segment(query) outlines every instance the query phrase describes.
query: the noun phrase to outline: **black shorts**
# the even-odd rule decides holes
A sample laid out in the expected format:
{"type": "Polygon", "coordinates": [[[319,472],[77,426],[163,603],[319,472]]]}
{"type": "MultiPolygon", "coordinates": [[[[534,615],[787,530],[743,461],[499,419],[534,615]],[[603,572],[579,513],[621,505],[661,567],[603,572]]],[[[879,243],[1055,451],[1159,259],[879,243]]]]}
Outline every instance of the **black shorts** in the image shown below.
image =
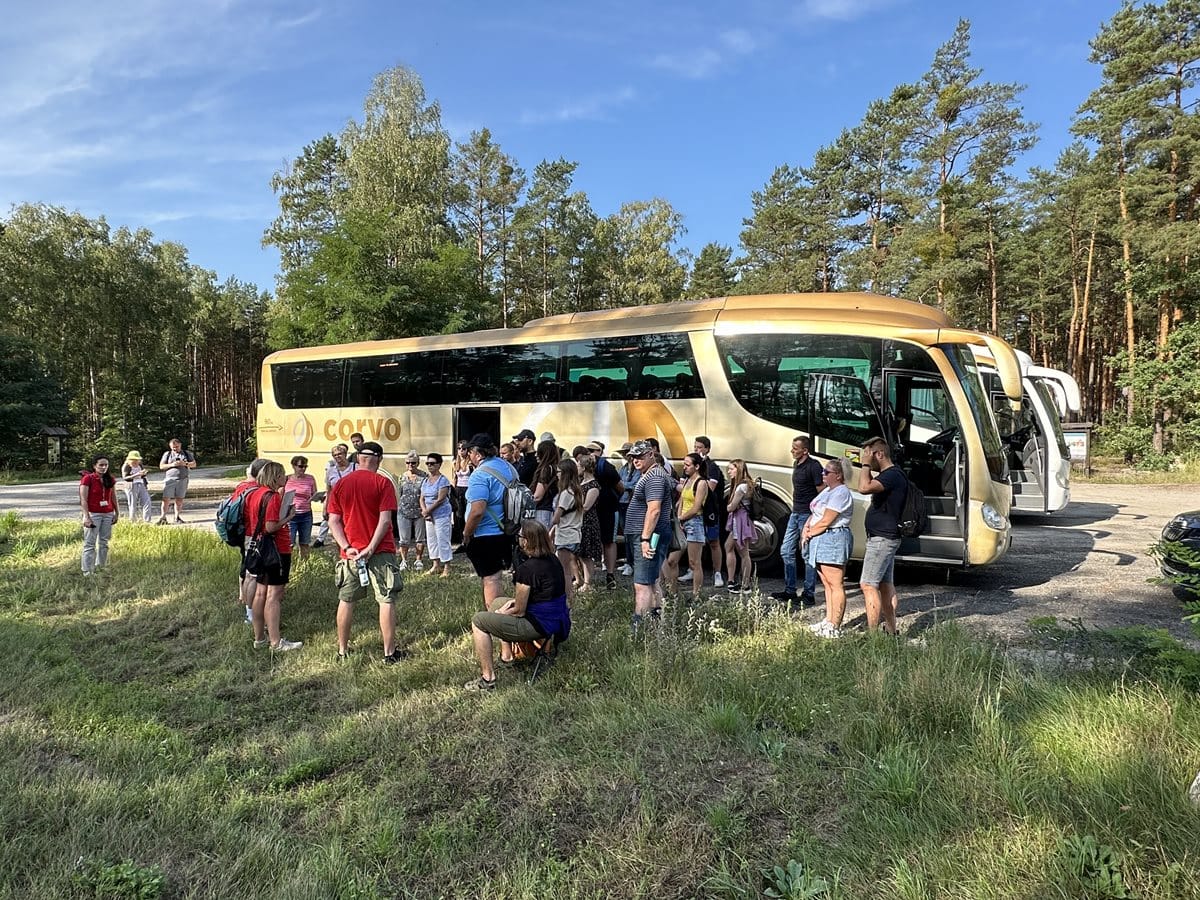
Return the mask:
{"type": "Polygon", "coordinates": [[[465,550],[467,556],[473,565],[477,575],[482,578],[490,577],[510,567],[513,558],[514,538],[507,535],[474,536],[467,544],[465,550]]]}
{"type": "Polygon", "coordinates": [[[614,542],[615,538],[616,516],[616,510],[615,506],[602,505],[597,504],[597,512],[602,543],[606,545],[614,542]]]}
{"type": "Polygon", "coordinates": [[[291,553],[286,554],[280,554],[280,565],[272,568],[262,574],[257,575],[256,579],[259,584],[270,586],[286,585],[289,580],[290,573],[291,553]]]}

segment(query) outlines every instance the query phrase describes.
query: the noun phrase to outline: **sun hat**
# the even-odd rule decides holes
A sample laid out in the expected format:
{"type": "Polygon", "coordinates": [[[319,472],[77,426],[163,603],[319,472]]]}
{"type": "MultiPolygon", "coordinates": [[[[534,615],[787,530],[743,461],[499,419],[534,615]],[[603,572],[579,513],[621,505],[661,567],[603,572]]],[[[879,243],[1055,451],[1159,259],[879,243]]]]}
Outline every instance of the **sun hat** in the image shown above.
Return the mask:
{"type": "Polygon", "coordinates": [[[132,460],[141,461],[142,457],[140,453],[135,450],[130,450],[126,458],[127,462],[132,460]]]}

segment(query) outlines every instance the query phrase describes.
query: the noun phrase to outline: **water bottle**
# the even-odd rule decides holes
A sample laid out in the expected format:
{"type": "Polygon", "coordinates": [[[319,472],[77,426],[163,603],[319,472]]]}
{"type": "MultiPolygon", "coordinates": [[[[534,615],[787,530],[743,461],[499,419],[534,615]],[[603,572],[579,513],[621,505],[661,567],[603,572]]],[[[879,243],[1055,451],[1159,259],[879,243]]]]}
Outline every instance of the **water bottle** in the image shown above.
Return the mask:
{"type": "Polygon", "coordinates": [[[365,587],[369,585],[369,576],[367,563],[366,559],[360,558],[356,560],[356,566],[360,585],[365,587]]]}

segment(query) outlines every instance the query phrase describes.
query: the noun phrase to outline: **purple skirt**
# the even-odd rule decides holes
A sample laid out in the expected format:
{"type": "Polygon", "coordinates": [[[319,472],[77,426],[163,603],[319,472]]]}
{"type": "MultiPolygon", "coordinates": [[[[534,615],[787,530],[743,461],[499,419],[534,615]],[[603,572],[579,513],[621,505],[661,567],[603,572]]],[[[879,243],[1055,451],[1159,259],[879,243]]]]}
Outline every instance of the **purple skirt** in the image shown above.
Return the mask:
{"type": "Polygon", "coordinates": [[[756,536],[756,532],[747,510],[744,506],[739,508],[728,516],[727,523],[727,529],[733,537],[737,546],[743,548],[753,541],[756,536]]]}

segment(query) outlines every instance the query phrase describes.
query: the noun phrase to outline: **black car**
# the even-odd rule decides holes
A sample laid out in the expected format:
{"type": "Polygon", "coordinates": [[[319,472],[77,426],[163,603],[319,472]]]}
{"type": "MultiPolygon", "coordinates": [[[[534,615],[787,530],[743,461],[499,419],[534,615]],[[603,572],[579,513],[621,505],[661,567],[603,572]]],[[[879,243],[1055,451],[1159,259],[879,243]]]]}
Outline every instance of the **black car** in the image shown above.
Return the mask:
{"type": "Polygon", "coordinates": [[[1161,575],[1165,581],[1174,586],[1175,593],[1183,599],[1200,599],[1200,509],[1179,514],[1169,521],[1162,531],[1162,540],[1157,553],[1161,575]]]}

